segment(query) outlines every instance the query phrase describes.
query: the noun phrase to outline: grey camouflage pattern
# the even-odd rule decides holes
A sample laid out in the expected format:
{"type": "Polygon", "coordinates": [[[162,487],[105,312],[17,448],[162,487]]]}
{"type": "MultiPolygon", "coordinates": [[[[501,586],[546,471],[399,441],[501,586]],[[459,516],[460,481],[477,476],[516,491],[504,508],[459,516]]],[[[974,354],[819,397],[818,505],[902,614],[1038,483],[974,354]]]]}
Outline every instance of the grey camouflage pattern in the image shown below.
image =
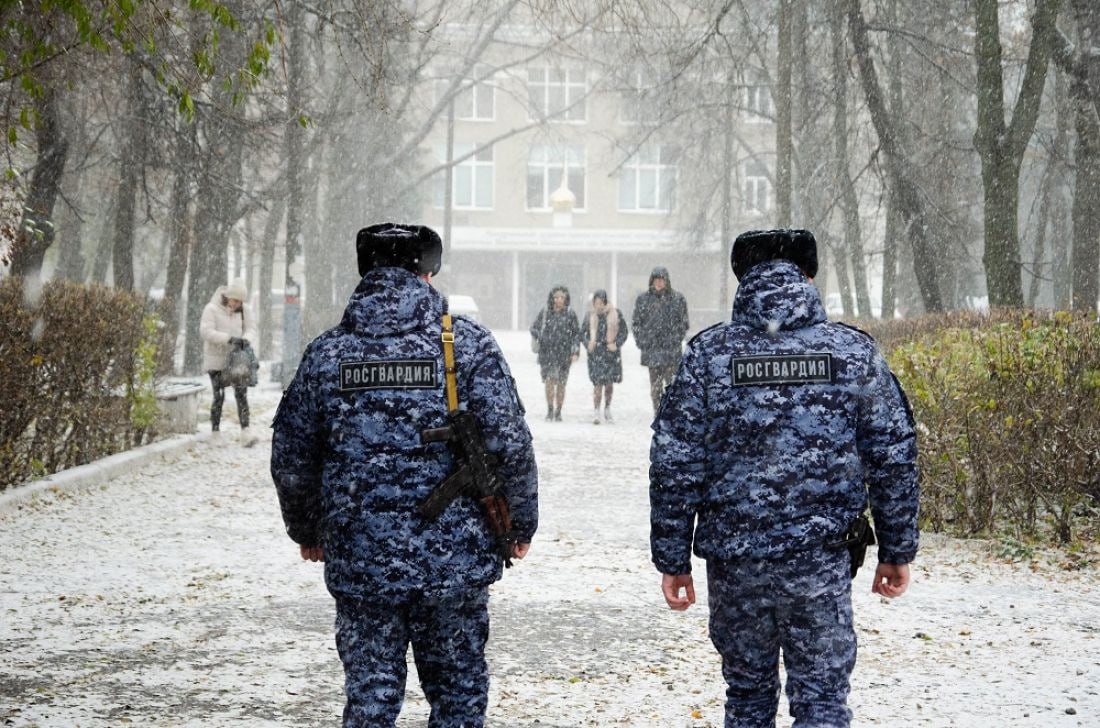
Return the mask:
{"type": "Polygon", "coordinates": [[[723,662],[722,672],[727,683],[726,728],[774,728],[780,687],[778,666],[781,647],[786,675],[786,692],[795,727],[831,728],[850,725],[851,711],[846,707],[850,676],[856,662],[856,637],[853,624],[847,551],[841,549],[813,549],[770,560],[742,559],[733,562],[707,561],[707,580],[711,639],[723,662]]]}
{"type": "Polygon", "coordinates": [[[652,557],[659,571],[670,574],[689,573],[693,540],[695,554],[704,559],[769,558],[820,545],[838,537],[861,510],[869,496],[879,541],[879,561],[906,564],[915,557],[918,543],[918,493],[914,423],[903,392],[869,335],[827,320],[818,292],[792,262],[776,260],[753,267],[741,282],[734,301],[732,321],[702,331],[690,341],[680,367],[653,424],[650,478],[652,557]],[[832,383],[731,386],[734,356],[828,352],[832,355],[832,383]]]}
{"type": "MultiPolygon", "coordinates": [[[[388,267],[368,271],[354,292],[340,324],[316,338],[308,347],[274,418],[271,468],[288,534],[296,543],[324,547],[326,584],[335,596],[398,596],[412,591],[430,593],[489,584],[501,577],[502,564],[474,501],[464,497],[453,502],[435,522],[425,523],[415,509],[451,471],[453,462],[445,443],[421,444],[420,431],[447,424],[440,336],[444,298],[427,283],[404,269],[388,267]],[[339,362],[426,358],[438,361],[438,389],[382,389],[341,392],[338,386],[339,362]]],[[[460,407],[475,412],[489,448],[500,457],[502,477],[519,541],[530,541],[538,527],[537,472],[529,433],[510,371],[491,333],[478,324],[458,315],[454,321],[460,407]]]]}
{"type": "Polygon", "coordinates": [[[751,267],[738,288],[731,322],[711,327],[692,338],[653,424],[650,477],[652,559],[664,574],[689,574],[692,550],[707,561],[711,640],[722,657],[727,687],[726,728],[774,727],[780,686],[779,661],[782,650],[794,728],[845,728],[852,718],[846,704],[857,649],[852,617],[848,553],[831,546],[870,500],[880,545],[879,561],[902,564],[914,559],[918,542],[918,494],[914,422],[903,392],[869,335],[827,320],[818,292],[793,262],[774,260],[751,267]],[[745,375],[757,364],[765,367],[761,376],[745,375]],[[804,357],[823,363],[820,371],[804,357]]]}
{"type": "Polygon", "coordinates": [[[337,598],[336,639],[338,650],[346,668],[344,726],[394,726],[403,703],[407,674],[406,651],[411,642],[420,684],[431,707],[428,725],[432,728],[481,728],[488,703],[489,675],[484,653],[489,632],[488,587],[477,587],[441,595],[429,596],[412,594],[402,599],[388,600],[337,598]]]}

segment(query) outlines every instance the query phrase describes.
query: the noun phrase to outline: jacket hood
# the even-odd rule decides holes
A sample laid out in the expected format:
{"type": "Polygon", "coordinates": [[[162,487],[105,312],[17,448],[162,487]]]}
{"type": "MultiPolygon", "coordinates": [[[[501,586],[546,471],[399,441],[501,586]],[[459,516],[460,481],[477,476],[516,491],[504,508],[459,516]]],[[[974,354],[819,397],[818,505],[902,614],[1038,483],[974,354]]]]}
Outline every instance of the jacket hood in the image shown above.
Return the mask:
{"type": "Polygon", "coordinates": [[[828,320],[818,289],[808,280],[795,263],[784,260],[772,260],[752,267],[740,282],[733,304],[733,321],[746,324],[753,328],[767,331],[794,330],[814,325],[828,320]]]}
{"type": "Polygon", "coordinates": [[[663,278],[666,283],[664,290],[665,292],[669,292],[673,289],[669,275],[668,269],[662,266],[658,266],[653,269],[649,277],[648,288],[651,293],[655,293],[656,292],[653,286],[654,279],[663,278]]]}
{"type": "Polygon", "coordinates": [[[218,287],[212,295],[209,302],[224,307],[223,302],[223,295],[224,297],[228,286],[223,284],[218,287]]]}
{"type": "Polygon", "coordinates": [[[554,311],[553,300],[555,293],[560,291],[564,293],[565,297],[565,305],[564,307],[567,311],[571,306],[571,299],[569,291],[567,287],[563,285],[557,285],[550,290],[547,299],[547,311],[554,311]]]}
{"type": "Polygon", "coordinates": [[[394,267],[380,267],[368,271],[363,277],[350,298],[341,322],[341,327],[376,337],[405,333],[440,321],[444,307],[444,300],[441,294],[428,283],[410,271],[394,267]]]}

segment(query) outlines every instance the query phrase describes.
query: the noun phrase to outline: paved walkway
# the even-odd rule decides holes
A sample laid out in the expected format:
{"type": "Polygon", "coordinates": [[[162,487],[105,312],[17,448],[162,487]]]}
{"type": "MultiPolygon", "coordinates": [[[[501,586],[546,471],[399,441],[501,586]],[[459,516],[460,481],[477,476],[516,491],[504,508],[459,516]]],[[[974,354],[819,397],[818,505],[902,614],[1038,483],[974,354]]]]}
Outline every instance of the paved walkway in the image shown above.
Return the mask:
{"type": "MultiPolygon", "coordinates": [[[[267,468],[269,432],[251,449],[236,445],[230,428],[218,438],[198,437],[174,463],[135,461],[131,471],[93,488],[46,492],[0,514],[0,726],[335,726],[342,704],[342,675],[332,637],[333,610],[317,565],[302,562],[284,534],[267,468]]],[[[723,690],[717,659],[706,636],[705,581],[697,564],[701,603],[685,614],[664,608],[648,552],[647,464],[649,403],[636,351],[627,350],[626,381],[618,388],[615,425],[592,425],[583,362],[575,369],[563,423],[544,423],[541,386],[523,333],[500,337],[530,410],[541,475],[542,524],[531,554],[493,588],[489,726],[721,726],[723,690]]],[[[1100,724],[1100,593],[1095,566],[1067,572],[1054,559],[1012,564],[993,558],[990,545],[928,537],[910,594],[890,604],[869,594],[869,568],[855,582],[860,659],[852,686],[856,725],[993,726],[1080,726],[1100,724]]],[[[424,726],[427,710],[412,672],[402,726],[424,726]]],[[[257,423],[269,422],[279,391],[264,387],[254,395],[257,423]]]]}

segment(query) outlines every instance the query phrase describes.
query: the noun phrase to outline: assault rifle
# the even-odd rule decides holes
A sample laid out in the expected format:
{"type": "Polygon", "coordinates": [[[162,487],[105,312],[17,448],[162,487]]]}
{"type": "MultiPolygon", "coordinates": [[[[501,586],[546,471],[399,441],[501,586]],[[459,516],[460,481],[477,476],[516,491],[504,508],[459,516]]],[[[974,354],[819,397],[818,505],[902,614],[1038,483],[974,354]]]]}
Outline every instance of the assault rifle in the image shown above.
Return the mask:
{"type": "Polygon", "coordinates": [[[499,465],[498,458],[486,448],[484,439],[474,415],[467,411],[456,410],[448,414],[450,422],[447,426],[422,430],[421,434],[423,443],[446,442],[456,462],[455,471],[436,488],[418,509],[423,519],[434,520],[456,498],[466,495],[477,501],[483,516],[496,542],[497,550],[507,567],[511,567],[511,552],[516,540],[512,527],[508,504],[503,494],[503,484],[497,472],[499,465]]]}

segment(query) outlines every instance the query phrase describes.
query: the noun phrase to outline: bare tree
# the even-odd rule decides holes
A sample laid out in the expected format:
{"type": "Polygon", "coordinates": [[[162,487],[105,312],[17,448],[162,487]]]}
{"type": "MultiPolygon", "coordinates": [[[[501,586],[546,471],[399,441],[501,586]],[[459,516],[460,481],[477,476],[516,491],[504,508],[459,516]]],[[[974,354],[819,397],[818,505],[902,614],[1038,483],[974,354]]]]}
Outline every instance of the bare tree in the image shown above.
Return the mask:
{"type": "Polygon", "coordinates": [[[860,225],[858,196],[850,174],[848,151],[848,129],[847,58],[845,38],[844,9],[839,3],[833,3],[830,14],[830,27],[832,38],[833,81],[835,86],[834,107],[834,156],[836,188],[839,192],[843,214],[845,246],[848,252],[859,314],[868,318],[872,316],[860,225]]]}
{"type": "Polygon", "coordinates": [[[891,190],[906,226],[906,230],[912,249],[916,274],[925,310],[931,312],[941,311],[944,307],[940,289],[939,261],[932,237],[934,232],[928,221],[928,215],[916,184],[916,175],[907,156],[900,145],[894,122],[886,108],[871,54],[866,25],[859,0],[846,0],[849,26],[869,112],[883,151],[891,190]]]}
{"type": "Polygon", "coordinates": [[[1037,121],[1055,29],[1059,0],[1037,0],[1031,24],[1032,33],[1023,80],[1010,121],[1006,122],[1005,113],[1003,55],[998,4],[997,0],[976,0],[975,50],[977,61],[977,89],[978,115],[974,143],[981,159],[985,196],[984,213],[985,265],[990,304],[996,306],[1023,306],[1018,222],[1020,166],[1037,121]]]}
{"type": "Polygon", "coordinates": [[[62,177],[68,153],[68,143],[62,133],[58,95],[54,88],[47,88],[35,100],[36,123],[35,136],[37,159],[26,196],[22,218],[10,256],[11,273],[18,276],[30,275],[40,270],[45,253],[55,239],[55,226],[53,220],[54,206],[60,191],[62,177]]]}

